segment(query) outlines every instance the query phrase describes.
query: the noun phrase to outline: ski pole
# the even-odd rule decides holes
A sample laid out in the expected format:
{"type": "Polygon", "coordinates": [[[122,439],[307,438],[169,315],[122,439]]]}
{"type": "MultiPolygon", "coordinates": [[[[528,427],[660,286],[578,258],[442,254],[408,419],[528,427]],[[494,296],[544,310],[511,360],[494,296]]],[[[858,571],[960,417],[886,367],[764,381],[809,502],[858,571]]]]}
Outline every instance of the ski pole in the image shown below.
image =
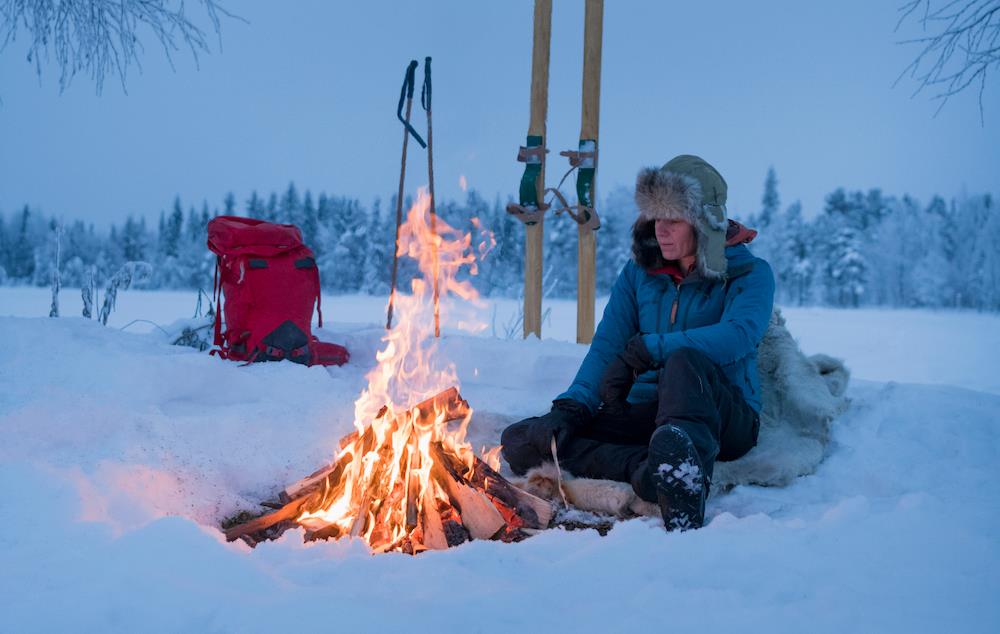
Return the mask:
{"type": "Polygon", "coordinates": [[[432,104],[431,59],[428,55],[425,59],[424,72],[424,81],[421,94],[421,104],[427,115],[427,142],[429,190],[430,204],[430,219],[432,235],[433,306],[434,314],[434,325],[435,337],[440,337],[439,284],[439,274],[438,241],[436,225],[436,214],[434,190],[433,151],[432,118],[432,104]]]}
{"type": "Polygon", "coordinates": [[[395,294],[397,285],[399,240],[401,224],[408,140],[411,133],[422,148],[427,146],[410,124],[413,94],[415,83],[415,72],[419,62],[412,59],[407,68],[402,86],[397,109],[397,118],[402,122],[404,127],[399,185],[396,206],[396,221],[392,267],[391,271],[390,294],[387,311],[386,329],[391,329],[395,294]],[[402,116],[405,102],[405,118],[402,116]]]}

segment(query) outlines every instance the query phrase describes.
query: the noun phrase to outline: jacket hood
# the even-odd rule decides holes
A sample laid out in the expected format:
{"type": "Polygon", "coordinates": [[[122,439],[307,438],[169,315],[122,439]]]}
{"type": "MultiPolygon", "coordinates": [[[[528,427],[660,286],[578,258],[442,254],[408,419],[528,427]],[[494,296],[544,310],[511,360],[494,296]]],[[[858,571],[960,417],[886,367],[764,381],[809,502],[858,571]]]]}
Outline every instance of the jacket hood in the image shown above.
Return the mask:
{"type": "Polygon", "coordinates": [[[679,155],[660,168],[651,167],[640,170],[636,180],[635,199],[639,212],[638,223],[649,223],[649,231],[656,220],[682,220],[693,226],[697,238],[696,269],[704,278],[719,279],[725,276],[727,264],[725,254],[727,223],[726,209],[727,185],[719,172],[702,158],[692,155],[679,155]]]}

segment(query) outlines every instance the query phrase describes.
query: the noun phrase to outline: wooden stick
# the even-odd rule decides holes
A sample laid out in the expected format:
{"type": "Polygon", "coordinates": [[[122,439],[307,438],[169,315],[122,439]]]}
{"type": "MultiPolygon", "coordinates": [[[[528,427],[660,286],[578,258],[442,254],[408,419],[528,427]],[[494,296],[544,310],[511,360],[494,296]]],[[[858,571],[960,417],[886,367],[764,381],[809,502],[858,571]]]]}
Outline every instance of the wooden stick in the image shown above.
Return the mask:
{"type": "Polygon", "coordinates": [[[293,501],[276,511],[230,528],[225,531],[227,541],[233,541],[245,535],[250,535],[264,530],[286,520],[293,520],[301,513],[313,496],[305,496],[293,501]]]}

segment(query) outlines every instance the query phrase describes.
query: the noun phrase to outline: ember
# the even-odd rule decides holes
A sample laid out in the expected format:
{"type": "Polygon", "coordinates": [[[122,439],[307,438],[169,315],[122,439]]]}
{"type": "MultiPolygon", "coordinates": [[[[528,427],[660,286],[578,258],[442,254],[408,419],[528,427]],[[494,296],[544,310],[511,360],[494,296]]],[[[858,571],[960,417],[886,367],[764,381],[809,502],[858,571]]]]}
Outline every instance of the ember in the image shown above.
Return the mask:
{"type": "MultiPolygon", "coordinates": [[[[364,539],[376,553],[392,550],[414,553],[429,549],[443,549],[471,539],[519,540],[530,529],[546,528],[553,516],[550,503],[516,488],[497,473],[498,461],[494,450],[485,459],[477,457],[465,437],[473,411],[459,394],[456,368],[439,360],[434,332],[433,273],[436,269],[441,299],[451,295],[467,301],[478,301],[478,295],[470,283],[457,278],[464,266],[474,275],[476,266],[471,234],[462,234],[437,218],[435,234],[427,222],[428,198],[422,193],[401,229],[398,252],[417,260],[421,275],[412,279],[411,294],[395,297],[398,321],[383,339],[385,346],[376,356],[378,364],[367,376],[369,383],[355,404],[355,432],[343,438],[333,463],[283,490],[274,512],[226,530],[228,540],[241,538],[251,544],[278,535],[286,528],[297,525],[306,529],[306,539],[326,539],[350,536],[364,539]],[[432,258],[436,245],[437,263],[432,258]]],[[[480,252],[489,246],[489,239],[478,246],[480,252]]]]}

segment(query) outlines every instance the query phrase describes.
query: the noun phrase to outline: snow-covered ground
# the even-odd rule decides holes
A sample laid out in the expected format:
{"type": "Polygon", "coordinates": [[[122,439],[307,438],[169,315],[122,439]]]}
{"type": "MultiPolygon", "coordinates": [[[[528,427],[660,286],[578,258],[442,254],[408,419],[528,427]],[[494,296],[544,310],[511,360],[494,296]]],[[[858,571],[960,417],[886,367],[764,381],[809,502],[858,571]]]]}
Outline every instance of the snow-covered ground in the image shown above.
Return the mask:
{"type": "MultiPolygon", "coordinates": [[[[623,631],[644,628],[709,631],[1000,631],[1000,316],[970,313],[888,310],[787,309],[788,326],[806,350],[844,357],[853,373],[850,410],[834,425],[834,442],[820,470],[781,489],[742,487],[709,501],[710,523],[702,530],[666,535],[659,521],[643,519],[620,523],[604,539],[592,531],[553,530],[515,545],[479,541],[444,552],[373,557],[356,541],[304,545],[298,530],[252,551],[241,543],[227,544],[215,527],[221,518],[260,500],[323,463],[351,424],[354,403],[379,346],[385,298],[325,297],[327,324],[320,337],[346,343],[354,357],[345,368],[308,368],[286,363],[243,367],[166,343],[157,329],[135,319],[167,324],[194,312],[194,293],[126,291],[108,329],[75,316],[49,320],[46,290],[1,288],[0,293],[0,526],[0,631],[266,631],[299,629],[529,631],[623,631]]],[[[500,300],[478,311],[487,328],[478,336],[447,330],[441,351],[457,364],[463,394],[476,409],[472,433],[477,444],[494,444],[504,423],[540,412],[569,383],[585,351],[574,339],[575,305],[553,301],[542,341],[502,338],[517,304],[500,300]]],[[[79,315],[78,294],[62,293],[63,315],[79,315]]]]}

